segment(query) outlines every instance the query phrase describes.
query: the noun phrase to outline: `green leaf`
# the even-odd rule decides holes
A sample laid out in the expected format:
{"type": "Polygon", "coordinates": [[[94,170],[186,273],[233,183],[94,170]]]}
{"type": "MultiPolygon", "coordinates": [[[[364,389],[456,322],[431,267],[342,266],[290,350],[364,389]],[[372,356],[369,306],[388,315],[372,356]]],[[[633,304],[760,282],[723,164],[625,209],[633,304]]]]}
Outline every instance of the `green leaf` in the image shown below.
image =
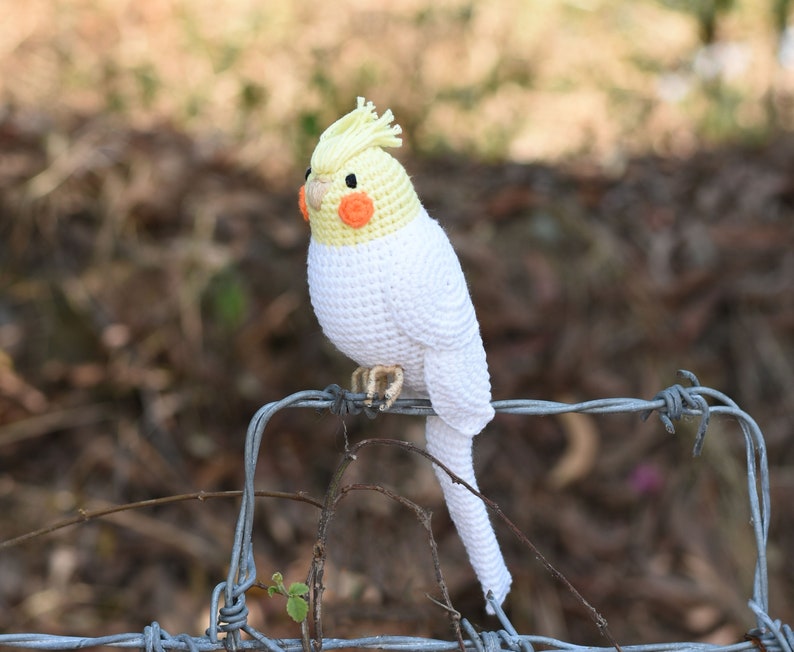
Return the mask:
{"type": "Polygon", "coordinates": [[[267,589],[268,596],[271,597],[275,594],[279,592],[277,586],[269,586],[267,589]]]}
{"type": "Polygon", "coordinates": [[[308,613],[308,603],[304,598],[293,595],[288,598],[287,603],[287,614],[297,623],[302,622],[306,617],[308,613]]]}
{"type": "Polygon", "coordinates": [[[295,582],[290,585],[288,591],[288,595],[291,597],[298,596],[302,596],[309,592],[309,587],[305,583],[295,582]]]}

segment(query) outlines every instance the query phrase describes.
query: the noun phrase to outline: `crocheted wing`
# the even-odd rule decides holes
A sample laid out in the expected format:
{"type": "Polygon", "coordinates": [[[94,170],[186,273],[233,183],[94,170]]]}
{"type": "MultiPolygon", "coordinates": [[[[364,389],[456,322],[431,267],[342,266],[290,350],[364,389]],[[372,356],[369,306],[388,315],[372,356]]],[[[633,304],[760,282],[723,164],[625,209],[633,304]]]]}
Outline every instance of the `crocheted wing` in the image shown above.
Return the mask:
{"type": "Polygon", "coordinates": [[[459,349],[479,333],[479,328],[462,269],[450,242],[438,222],[429,217],[424,209],[420,207],[420,213],[414,228],[404,229],[399,244],[401,250],[398,255],[388,295],[394,318],[404,332],[423,346],[434,349],[449,350],[459,349]]]}
{"type": "Polygon", "coordinates": [[[424,363],[425,385],[435,410],[448,424],[471,436],[476,435],[493,416],[488,368],[475,313],[461,266],[449,240],[439,224],[428,216],[422,207],[420,215],[411,227],[403,229],[400,245],[403,250],[399,256],[387,293],[393,321],[403,333],[424,349],[424,363]]]}

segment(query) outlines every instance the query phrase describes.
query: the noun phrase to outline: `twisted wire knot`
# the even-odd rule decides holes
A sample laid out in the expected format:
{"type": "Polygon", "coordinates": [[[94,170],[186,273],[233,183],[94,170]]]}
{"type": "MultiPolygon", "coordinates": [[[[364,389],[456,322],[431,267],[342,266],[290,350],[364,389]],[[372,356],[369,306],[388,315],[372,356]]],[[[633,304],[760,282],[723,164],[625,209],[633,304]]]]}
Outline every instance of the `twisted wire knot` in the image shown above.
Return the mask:
{"type": "Polygon", "coordinates": [[[163,641],[171,640],[172,638],[166,631],[162,629],[157,621],[153,621],[152,623],[144,628],[143,636],[144,640],[144,648],[145,652],[164,652],[163,641]]]}
{"type": "Polygon", "coordinates": [[[794,632],[789,624],[783,624],[780,619],[772,620],[756,599],[750,599],[749,606],[757,615],[758,627],[749,630],[745,636],[747,640],[753,641],[760,649],[766,652],[794,652],[794,632]]]}
{"type": "Polygon", "coordinates": [[[765,652],[791,652],[794,648],[794,633],[789,625],[781,625],[779,620],[774,623],[780,628],[776,631],[768,628],[754,628],[748,631],[745,635],[745,639],[751,641],[761,650],[765,652]]]}
{"type": "Polygon", "coordinates": [[[467,619],[461,619],[461,626],[474,646],[477,652],[499,652],[505,650],[512,652],[535,652],[532,644],[526,639],[519,636],[515,628],[494,596],[492,591],[487,591],[486,600],[494,610],[494,614],[499,620],[504,628],[497,631],[484,631],[478,633],[467,619]]]}
{"type": "Polygon", "coordinates": [[[337,384],[331,384],[323,390],[326,394],[330,394],[334,403],[328,408],[331,413],[339,416],[352,415],[357,415],[363,412],[369,419],[374,419],[378,411],[361,403],[362,398],[362,394],[356,394],[343,388],[337,384]]]}
{"type": "Polygon", "coordinates": [[[245,594],[241,593],[236,599],[233,604],[224,606],[219,609],[219,629],[224,632],[229,633],[234,633],[246,626],[249,611],[245,603],[245,594]]]}
{"type": "Polygon", "coordinates": [[[474,646],[477,652],[501,652],[505,650],[512,652],[533,652],[533,648],[529,642],[521,639],[519,636],[510,633],[504,630],[477,632],[467,619],[462,619],[461,624],[471,642],[474,646]]]}
{"type": "MultiPolygon", "coordinates": [[[[479,638],[482,643],[483,652],[497,652],[501,650],[502,646],[503,637],[500,636],[501,632],[485,631],[480,633],[479,638]]],[[[518,652],[517,648],[511,647],[514,652],[518,652]]]]}
{"type": "MultiPolygon", "coordinates": [[[[664,402],[664,406],[656,410],[658,415],[668,433],[675,434],[674,420],[679,420],[690,411],[698,411],[700,415],[700,421],[693,449],[693,456],[699,456],[702,451],[706,432],[709,424],[709,406],[705,398],[696,391],[701,385],[696,375],[686,370],[678,370],[677,375],[691,382],[691,387],[685,387],[679,384],[673,385],[659,392],[651,400],[655,402],[660,400],[664,402]]],[[[647,410],[640,415],[644,422],[654,410],[647,410]]]]}

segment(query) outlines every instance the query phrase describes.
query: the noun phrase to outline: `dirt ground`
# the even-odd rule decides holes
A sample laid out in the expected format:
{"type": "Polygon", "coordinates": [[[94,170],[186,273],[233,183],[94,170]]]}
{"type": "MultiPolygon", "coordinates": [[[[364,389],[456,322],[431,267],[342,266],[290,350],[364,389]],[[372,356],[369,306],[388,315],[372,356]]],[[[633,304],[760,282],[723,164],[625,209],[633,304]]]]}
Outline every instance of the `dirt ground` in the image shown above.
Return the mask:
{"type": "MultiPolygon", "coordinates": [[[[104,506],[193,492],[240,489],[245,425],[258,407],[296,391],[345,382],[352,367],[324,338],[309,306],[304,272],[308,231],[295,205],[300,176],[275,188],[225,149],[198,142],[168,127],[142,132],[102,117],[54,125],[8,111],[0,122],[0,494],[4,540],[104,506]]],[[[769,572],[772,616],[791,623],[794,601],[794,440],[794,139],[782,135],[754,147],[726,146],[682,159],[639,157],[612,178],[590,169],[476,162],[451,158],[405,160],[424,204],[449,232],[467,273],[487,349],[495,397],[576,401],[605,397],[649,398],[675,381],[680,367],[732,397],[759,422],[767,439],[772,482],[769,572]]],[[[737,642],[755,622],[747,607],[756,555],[748,515],[743,439],[734,422],[713,418],[702,457],[691,458],[695,423],[683,422],[671,437],[654,417],[644,424],[635,416],[558,418],[497,417],[476,444],[481,487],[602,615],[620,644],[679,641],[737,642]],[[567,474],[560,465],[573,456],[577,465],[567,474]]],[[[82,523],[0,550],[0,631],[95,635],[139,630],[155,619],[171,633],[201,634],[207,626],[210,591],[226,576],[238,500],[218,499],[155,506],[82,523]]],[[[358,492],[342,504],[331,532],[324,627],[328,636],[389,633],[450,638],[449,619],[425,594],[437,595],[425,536],[411,512],[375,493],[358,492]]],[[[347,441],[390,436],[422,444],[422,422],[412,417],[338,417],[308,410],[280,413],[266,430],[256,488],[322,497],[347,441]]],[[[393,449],[371,449],[353,464],[345,481],[379,483],[431,510],[442,565],[456,608],[480,628],[498,627],[484,612],[479,592],[427,461],[393,449]]],[[[605,644],[583,608],[501,524],[497,530],[516,581],[506,609],[519,632],[553,636],[581,644],[605,644]]],[[[304,581],[317,530],[317,508],[287,499],[261,498],[253,536],[261,582],[280,570],[288,581],[304,581]]],[[[248,601],[253,625],[275,637],[298,637],[282,602],[253,588],[248,601]]]]}

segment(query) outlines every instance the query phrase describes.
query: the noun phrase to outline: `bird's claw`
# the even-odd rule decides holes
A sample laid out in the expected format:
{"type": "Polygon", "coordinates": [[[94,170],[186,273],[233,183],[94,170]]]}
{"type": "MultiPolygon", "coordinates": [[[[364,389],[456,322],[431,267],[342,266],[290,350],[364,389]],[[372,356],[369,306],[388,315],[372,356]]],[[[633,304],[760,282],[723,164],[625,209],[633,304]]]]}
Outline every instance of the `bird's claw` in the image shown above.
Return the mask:
{"type": "Polygon", "coordinates": [[[371,408],[373,400],[381,393],[384,401],[379,407],[380,411],[388,410],[398,398],[403,388],[404,374],[402,367],[398,365],[376,365],[370,368],[358,367],[353,373],[351,379],[351,390],[356,393],[366,393],[365,405],[371,408]]]}

